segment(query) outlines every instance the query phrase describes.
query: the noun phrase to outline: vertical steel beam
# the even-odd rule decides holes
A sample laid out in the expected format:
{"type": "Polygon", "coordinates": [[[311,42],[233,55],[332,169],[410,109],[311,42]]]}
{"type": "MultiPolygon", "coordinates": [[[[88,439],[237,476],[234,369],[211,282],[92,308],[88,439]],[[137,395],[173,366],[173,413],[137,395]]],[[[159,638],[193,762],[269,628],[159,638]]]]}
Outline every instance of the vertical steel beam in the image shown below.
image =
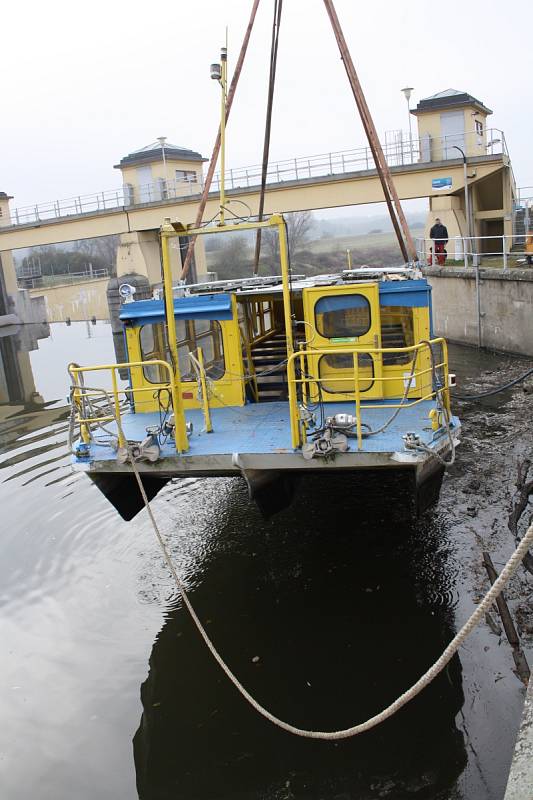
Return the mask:
{"type": "Polygon", "coordinates": [[[161,229],[161,241],[165,311],[167,327],[167,338],[173,369],[172,379],[174,387],[174,396],[176,404],[173,410],[175,418],[175,445],[178,452],[185,452],[190,448],[187,436],[185,416],[182,399],[177,342],[176,319],[175,321],[170,254],[170,239],[175,233],[169,219],[165,219],[164,223],[161,229]]]}
{"type": "Polygon", "coordinates": [[[405,218],[402,207],[371,116],[335,9],[332,0],[324,0],[345,68],[375,162],[389,212],[403,257],[406,262],[410,260],[417,261],[416,249],[405,218]]]}
{"type": "MultiPolygon", "coordinates": [[[[252,10],[239,55],[229,90],[226,105],[226,121],[228,120],[234,97],[238,83],[256,15],[260,0],[253,0],[252,10]]],[[[199,205],[195,222],[195,228],[201,225],[220,149],[221,137],[220,127],[216,138],[199,205]]],[[[192,237],[188,247],[186,257],[183,266],[181,276],[181,280],[185,279],[190,267],[192,259],[196,237],[192,237]]]]}

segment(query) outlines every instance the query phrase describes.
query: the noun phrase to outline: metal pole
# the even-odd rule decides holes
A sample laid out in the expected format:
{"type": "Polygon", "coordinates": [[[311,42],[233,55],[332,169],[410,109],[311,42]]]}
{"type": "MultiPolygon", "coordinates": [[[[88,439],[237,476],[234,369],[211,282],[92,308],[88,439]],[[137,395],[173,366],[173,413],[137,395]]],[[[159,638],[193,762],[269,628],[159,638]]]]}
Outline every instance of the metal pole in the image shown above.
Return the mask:
{"type": "Polygon", "coordinates": [[[409,134],[410,156],[410,163],[413,163],[413,147],[412,130],[412,126],[410,108],[409,98],[407,98],[408,119],[409,121],[409,134]]]}
{"type": "Polygon", "coordinates": [[[387,163],[369,110],[337,15],[332,0],[323,0],[333,29],[352,90],[374,159],[391,219],[402,255],[406,262],[411,260],[416,261],[416,249],[387,163]]]}
{"type": "Polygon", "coordinates": [[[167,164],[166,160],[165,147],[163,142],[162,147],[162,154],[164,170],[165,180],[165,189],[168,183],[168,179],[167,164]]]}
{"type": "MultiPolygon", "coordinates": [[[[467,242],[471,242],[470,216],[469,197],[467,177],[467,166],[466,157],[463,152],[463,167],[464,185],[465,207],[466,226],[467,234],[467,242]]],[[[468,267],[468,256],[465,250],[465,266],[468,267]]],[[[477,258],[476,261],[477,264],[477,258]]]]}
{"type": "MultiPolygon", "coordinates": [[[[226,122],[227,122],[243,65],[255,19],[260,0],[253,0],[253,4],[249,20],[229,90],[227,99],[226,112],[226,122]]],[[[195,221],[195,228],[201,225],[215,169],[220,147],[220,130],[219,130],[213,149],[209,166],[205,179],[203,190],[198,209],[195,221]]],[[[180,277],[183,281],[189,271],[193,256],[196,237],[192,237],[190,241],[180,277]]]]}
{"type": "Polygon", "coordinates": [[[177,338],[172,281],[172,274],[170,258],[170,239],[175,233],[169,219],[165,219],[161,231],[161,242],[165,312],[167,327],[168,344],[173,368],[171,380],[173,384],[173,392],[175,392],[175,405],[174,409],[175,419],[175,444],[177,452],[184,452],[189,449],[180,383],[179,359],[178,355],[177,338]]]}
{"type": "MultiPolygon", "coordinates": [[[[453,149],[457,149],[461,153],[463,160],[464,195],[465,209],[465,218],[466,226],[467,242],[471,242],[470,206],[469,201],[468,181],[467,174],[467,158],[465,152],[459,147],[455,145],[451,145],[453,149]]],[[[466,249],[464,250],[465,266],[468,267],[468,259],[466,249]]]]}
{"type": "Polygon", "coordinates": [[[221,50],[221,77],[220,81],[221,89],[221,112],[220,135],[220,174],[221,178],[220,183],[220,220],[219,225],[222,226],[225,224],[225,215],[224,211],[225,201],[225,139],[226,117],[226,97],[227,75],[227,48],[223,47],[221,50]]]}
{"type": "Polygon", "coordinates": [[[480,285],[479,266],[477,262],[475,264],[476,295],[477,311],[478,344],[478,348],[482,348],[482,329],[481,318],[482,320],[481,307],[480,285]]]}

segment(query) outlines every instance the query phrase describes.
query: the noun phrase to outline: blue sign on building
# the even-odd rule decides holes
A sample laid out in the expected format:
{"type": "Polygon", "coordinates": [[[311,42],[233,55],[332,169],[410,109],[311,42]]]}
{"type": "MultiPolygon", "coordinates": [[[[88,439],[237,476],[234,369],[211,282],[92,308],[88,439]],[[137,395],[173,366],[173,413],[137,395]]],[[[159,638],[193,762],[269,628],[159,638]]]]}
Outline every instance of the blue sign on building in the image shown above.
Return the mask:
{"type": "Polygon", "coordinates": [[[443,177],[441,178],[432,179],[432,189],[435,190],[448,189],[452,187],[452,177],[443,177]]]}

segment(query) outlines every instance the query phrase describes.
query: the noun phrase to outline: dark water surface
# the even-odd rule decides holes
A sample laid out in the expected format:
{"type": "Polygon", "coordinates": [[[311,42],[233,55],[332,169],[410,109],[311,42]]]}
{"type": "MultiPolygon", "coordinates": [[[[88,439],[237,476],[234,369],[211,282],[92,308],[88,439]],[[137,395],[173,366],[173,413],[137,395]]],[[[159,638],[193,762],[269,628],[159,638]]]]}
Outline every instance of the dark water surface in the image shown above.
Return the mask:
{"type": "MultiPolygon", "coordinates": [[[[272,800],[366,800],[372,798],[502,798],[523,696],[504,645],[495,648],[486,629],[480,629],[430,688],[395,717],[369,734],[337,743],[305,741],[283,733],[255,714],[216,667],[183,608],[166,571],[145,512],[126,524],[83,474],[71,474],[66,444],[68,379],[64,364],[114,361],[110,326],[77,324],[28,329],[0,339],[0,639],[2,646],[0,693],[0,799],[83,800],[122,798],[208,800],[260,798],[272,800]]],[[[303,728],[330,729],[346,727],[378,712],[407,688],[434,661],[472,609],[477,577],[468,568],[476,538],[451,524],[448,510],[458,502],[457,487],[467,469],[460,464],[446,479],[440,504],[417,523],[406,524],[382,486],[356,486],[343,478],[306,480],[292,508],[268,522],[261,519],[239,479],[181,480],[168,486],[153,503],[154,511],[211,637],[246,687],[274,713],[303,728]]],[[[510,360],[453,347],[454,367],[470,378],[510,360]]]]}

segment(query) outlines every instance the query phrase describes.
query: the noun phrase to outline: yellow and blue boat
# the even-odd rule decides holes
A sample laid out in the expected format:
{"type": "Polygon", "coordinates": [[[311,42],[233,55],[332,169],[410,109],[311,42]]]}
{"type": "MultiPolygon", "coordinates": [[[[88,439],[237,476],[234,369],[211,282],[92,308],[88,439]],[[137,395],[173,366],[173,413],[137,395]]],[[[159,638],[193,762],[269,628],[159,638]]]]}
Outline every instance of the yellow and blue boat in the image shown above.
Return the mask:
{"type": "Polygon", "coordinates": [[[69,364],[71,379],[73,469],[84,470],[127,520],[143,507],[130,462],[134,460],[150,498],[170,479],[185,476],[243,476],[251,494],[265,514],[274,513],[289,504],[297,477],[307,474],[359,473],[385,479],[389,474],[404,481],[413,510],[420,512],[437,499],[445,466],[453,460],[461,424],[450,409],[448,358],[446,340],[432,336],[431,287],[418,269],[410,266],[386,269],[356,268],[311,278],[292,275],[285,222],[280,214],[263,221],[216,225],[197,229],[165,220],[161,230],[163,287],[159,297],[135,302],[130,296],[120,309],[128,356],[124,363],[86,366],[69,364]],[[170,266],[170,243],[175,239],[272,228],[280,239],[280,275],[173,287],[170,266]],[[102,373],[109,373],[105,390],[97,385],[102,373]]]}

